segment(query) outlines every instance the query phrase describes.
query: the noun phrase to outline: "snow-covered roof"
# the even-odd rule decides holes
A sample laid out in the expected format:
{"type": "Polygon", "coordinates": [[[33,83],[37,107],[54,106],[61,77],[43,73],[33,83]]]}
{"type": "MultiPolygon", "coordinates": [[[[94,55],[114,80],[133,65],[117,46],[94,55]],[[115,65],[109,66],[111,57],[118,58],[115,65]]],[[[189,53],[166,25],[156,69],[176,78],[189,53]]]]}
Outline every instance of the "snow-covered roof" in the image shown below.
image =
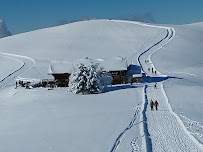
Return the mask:
{"type": "Polygon", "coordinates": [[[71,62],[63,61],[52,61],[50,65],[48,70],[48,74],[57,74],[68,73],[72,73],[73,69],[73,64],[71,62]]]}
{"type": "Polygon", "coordinates": [[[133,76],[135,74],[141,74],[141,67],[137,65],[130,64],[128,68],[128,72],[125,74],[128,76],[133,76]]]}
{"type": "Polygon", "coordinates": [[[41,82],[41,79],[27,78],[18,77],[16,80],[16,81],[20,81],[19,80],[24,82],[28,82],[35,83],[41,82]]]}
{"type": "Polygon", "coordinates": [[[102,68],[103,66],[104,68],[104,70],[107,71],[116,71],[127,70],[128,65],[127,64],[126,59],[118,57],[113,57],[115,58],[110,58],[102,60],[103,59],[97,59],[97,60],[102,68]]]}
{"type": "Polygon", "coordinates": [[[127,64],[126,59],[118,57],[113,57],[115,58],[101,59],[88,59],[90,58],[84,59],[80,59],[72,61],[74,62],[61,61],[57,61],[51,62],[50,67],[49,65],[48,73],[51,74],[57,74],[68,73],[72,73],[74,67],[78,67],[76,66],[81,63],[87,66],[91,64],[91,62],[96,63],[98,63],[100,67],[101,67],[105,70],[103,71],[118,71],[127,70],[127,64]]]}
{"type": "Polygon", "coordinates": [[[100,67],[101,67],[105,70],[103,71],[118,71],[127,70],[127,68],[128,66],[125,58],[117,57],[113,57],[113,58],[97,59],[92,59],[86,58],[88,59],[83,59],[75,60],[73,64],[74,64],[74,66],[80,63],[83,63],[84,65],[88,65],[92,62],[94,63],[98,63],[100,67]]]}

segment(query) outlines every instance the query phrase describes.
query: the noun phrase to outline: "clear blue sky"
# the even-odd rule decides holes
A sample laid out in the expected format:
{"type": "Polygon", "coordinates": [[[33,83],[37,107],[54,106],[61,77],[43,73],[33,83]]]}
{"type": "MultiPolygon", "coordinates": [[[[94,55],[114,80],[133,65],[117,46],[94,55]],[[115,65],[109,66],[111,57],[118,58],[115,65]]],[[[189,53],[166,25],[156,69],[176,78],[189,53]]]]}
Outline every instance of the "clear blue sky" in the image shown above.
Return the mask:
{"type": "Polygon", "coordinates": [[[109,19],[107,18],[119,19],[123,16],[133,16],[141,18],[145,15],[143,14],[149,13],[151,18],[153,18],[157,23],[162,24],[182,24],[203,21],[203,0],[0,0],[0,18],[4,20],[8,28],[13,34],[25,32],[34,30],[46,27],[54,26],[58,24],[63,21],[70,21],[77,20],[83,17],[87,17],[104,18],[109,19]]]}

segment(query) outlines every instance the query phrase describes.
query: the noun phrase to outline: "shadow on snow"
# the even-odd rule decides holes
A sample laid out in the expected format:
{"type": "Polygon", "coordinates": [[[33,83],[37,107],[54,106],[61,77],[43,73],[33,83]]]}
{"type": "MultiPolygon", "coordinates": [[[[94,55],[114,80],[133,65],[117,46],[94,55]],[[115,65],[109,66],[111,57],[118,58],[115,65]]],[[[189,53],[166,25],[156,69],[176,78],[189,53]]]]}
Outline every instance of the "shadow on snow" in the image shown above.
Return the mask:
{"type": "Polygon", "coordinates": [[[146,76],[148,77],[143,77],[142,79],[142,83],[149,83],[160,82],[164,81],[168,79],[184,79],[182,78],[168,76],[164,77],[152,77],[146,76]]]}
{"type": "Polygon", "coordinates": [[[109,86],[106,92],[108,92],[120,90],[133,88],[144,87],[141,85],[134,85],[128,84],[124,84],[122,85],[118,85],[110,87],[109,86]]]}
{"type": "MultiPolygon", "coordinates": [[[[116,85],[114,86],[108,87],[106,91],[102,92],[103,93],[114,91],[126,89],[128,89],[142,87],[143,87],[143,85],[138,83],[137,85],[133,84],[131,84],[133,85],[129,84],[116,85]]],[[[168,76],[166,77],[152,77],[146,76],[148,77],[143,77],[141,83],[148,83],[161,82],[168,79],[184,79],[182,78],[168,76]]]]}

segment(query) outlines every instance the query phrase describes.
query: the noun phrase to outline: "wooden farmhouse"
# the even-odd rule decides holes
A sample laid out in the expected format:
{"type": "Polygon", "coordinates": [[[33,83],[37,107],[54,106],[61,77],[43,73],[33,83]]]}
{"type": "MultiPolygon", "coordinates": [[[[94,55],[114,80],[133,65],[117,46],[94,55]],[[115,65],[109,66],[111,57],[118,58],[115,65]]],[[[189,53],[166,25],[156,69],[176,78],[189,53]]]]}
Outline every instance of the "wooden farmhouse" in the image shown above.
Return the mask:
{"type": "Polygon", "coordinates": [[[128,66],[127,74],[126,72],[126,77],[128,78],[128,82],[132,83],[139,82],[141,81],[142,77],[141,71],[141,67],[137,65],[131,64],[128,66]]]}
{"type": "Polygon", "coordinates": [[[99,64],[99,66],[104,70],[102,71],[108,72],[112,74],[113,80],[112,84],[120,84],[125,83],[125,75],[127,71],[127,66],[128,68],[127,62],[125,58],[117,57],[112,57],[114,58],[97,59],[89,59],[89,58],[77,60],[74,61],[74,65],[78,64],[79,63],[83,63],[85,65],[89,65],[91,62],[99,64]]]}
{"type": "Polygon", "coordinates": [[[126,83],[125,75],[126,75],[128,65],[127,64],[126,59],[125,59],[118,57],[113,57],[115,58],[103,59],[105,60],[100,60],[101,62],[100,61],[101,66],[105,69],[103,70],[109,72],[112,74],[113,80],[112,84],[114,85],[115,84],[122,84],[126,83]]]}
{"type": "Polygon", "coordinates": [[[55,62],[51,62],[51,63],[48,70],[48,74],[52,75],[54,77],[56,85],[61,87],[68,86],[69,78],[69,77],[71,74],[73,70],[73,64],[71,62],[59,61],[53,61],[55,62]]]}
{"type": "Polygon", "coordinates": [[[49,67],[48,74],[54,75],[53,76],[55,80],[57,84],[58,82],[58,86],[66,86],[68,85],[69,77],[71,74],[74,68],[75,67],[79,64],[81,63],[87,66],[92,62],[95,63],[99,64],[103,71],[109,72],[112,74],[113,80],[112,84],[119,84],[126,83],[125,74],[126,76],[127,70],[127,64],[126,59],[125,59],[118,57],[113,57],[115,58],[101,59],[88,59],[90,58],[75,60],[72,62],[65,62],[59,61],[51,62],[50,66],[49,67]]]}

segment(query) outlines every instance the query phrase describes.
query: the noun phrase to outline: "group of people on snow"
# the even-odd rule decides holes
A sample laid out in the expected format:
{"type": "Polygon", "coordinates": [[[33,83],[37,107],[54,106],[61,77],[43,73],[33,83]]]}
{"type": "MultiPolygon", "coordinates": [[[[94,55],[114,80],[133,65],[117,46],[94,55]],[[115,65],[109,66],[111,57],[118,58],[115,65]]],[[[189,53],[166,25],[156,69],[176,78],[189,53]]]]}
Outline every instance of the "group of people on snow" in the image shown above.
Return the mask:
{"type": "MultiPolygon", "coordinates": [[[[155,109],[158,110],[158,105],[159,105],[156,99],[154,102],[151,98],[150,107],[151,107],[151,111],[155,110],[154,109],[154,105],[155,107],[155,109]]],[[[152,68],[148,68],[148,72],[150,72],[151,70],[152,74],[155,74],[156,76],[157,72],[152,66],[152,68]]],[[[157,89],[157,83],[155,82],[154,88],[157,89]]],[[[145,60],[146,65],[148,62],[149,64],[149,60],[145,60]]]]}
{"type": "MultiPolygon", "coordinates": [[[[156,76],[157,71],[156,73],[156,69],[155,71],[153,67],[151,69],[153,75],[153,72],[156,76]]],[[[150,68],[148,68],[148,72],[150,72],[150,68]]]]}
{"type": "Polygon", "coordinates": [[[150,103],[151,111],[155,110],[154,109],[154,107],[155,105],[155,109],[158,110],[158,105],[159,105],[156,99],[154,102],[151,98],[151,101],[150,103]]]}

